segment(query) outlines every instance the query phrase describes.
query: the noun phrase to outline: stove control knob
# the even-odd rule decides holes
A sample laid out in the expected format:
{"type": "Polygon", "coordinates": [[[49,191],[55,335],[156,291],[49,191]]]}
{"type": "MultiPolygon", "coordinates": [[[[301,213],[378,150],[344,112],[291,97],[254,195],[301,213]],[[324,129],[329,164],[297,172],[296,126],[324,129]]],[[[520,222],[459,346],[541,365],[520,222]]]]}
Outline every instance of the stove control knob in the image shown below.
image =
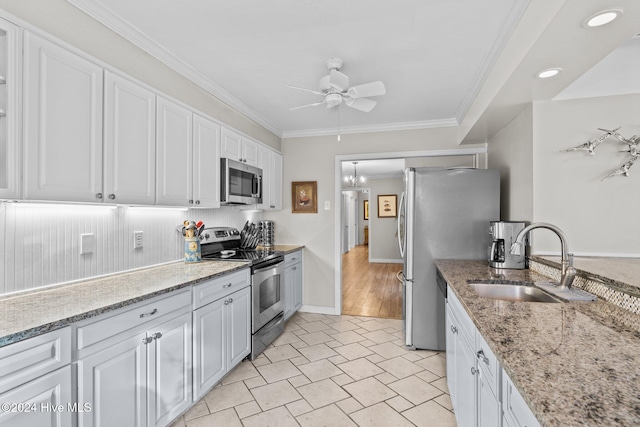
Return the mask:
{"type": "Polygon", "coordinates": [[[203,239],[208,239],[210,238],[210,234],[209,233],[205,233],[203,237],[205,238],[203,239]]]}

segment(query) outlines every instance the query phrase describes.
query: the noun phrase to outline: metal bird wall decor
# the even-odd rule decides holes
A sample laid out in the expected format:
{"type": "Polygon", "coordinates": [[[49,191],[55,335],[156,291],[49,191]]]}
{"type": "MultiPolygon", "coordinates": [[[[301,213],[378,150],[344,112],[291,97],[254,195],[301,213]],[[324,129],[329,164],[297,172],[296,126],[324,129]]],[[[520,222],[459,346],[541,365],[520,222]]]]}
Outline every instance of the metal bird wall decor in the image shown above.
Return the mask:
{"type": "Polygon", "coordinates": [[[619,127],[612,130],[598,128],[598,130],[605,132],[605,133],[595,140],[587,142],[577,146],[564,150],[564,152],[583,151],[587,151],[591,156],[595,155],[595,149],[608,138],[612,136],[619,140],[620,143],[626,145],[627,149],[621,151],[630,153],[630,158],[618,168],[602,179],[602,181],[615,176],[623,175],[627,177],[629,176],[629,170],[640,157],[640,137],[634,135],[630,138],[626,138],[617,131],[621,128],[619,127]]]}

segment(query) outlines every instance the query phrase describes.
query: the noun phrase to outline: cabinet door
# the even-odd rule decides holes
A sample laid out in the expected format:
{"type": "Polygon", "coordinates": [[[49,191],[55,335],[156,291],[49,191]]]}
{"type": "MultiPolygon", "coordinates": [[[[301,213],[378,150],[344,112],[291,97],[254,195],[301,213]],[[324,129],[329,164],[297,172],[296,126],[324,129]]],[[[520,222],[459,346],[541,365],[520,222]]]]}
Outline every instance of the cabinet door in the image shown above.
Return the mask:
{"type": "Polygon", "coordinates": [[[451,311],[449,304],[447,304],[446,311],[446,366],[447,386],[448,386],[453,407],[457,409],[457,371],[456,358],[458,357],[457,352],[457,348],[458,328],[454,317],[451,311]]]}
{"type": "Polygon", "coordinates": [[[220,207],[220,140],[221,126],[215,123],[198,115],[194,115],[194,147],[193,170],[193,190],[194,206],[199,207],[203,207],[216,208],[220,207]]]}
{"type": "Polygon", "coordinates": [[[463,334],[457,333],[458,339],[456,364],[457,372],[457,406],[454,410],[459,427],[474,427],[476,419],[476,376],[477,370],[475,353],[471,344],[469,344],[463,334]]]}
{"type": "Polygon", "coordinates": [[[478,421],[477,427],[500,427],[502,418],[501,409],[500,404],[489,385],[490,378],[485,378],[484,371],[480,370],[478,377],[478,399],[477,403],[478,421]]]}
{"type": "Polygon", "coordinates": [[[107,71],[105,75],[104,150],[104,196],[106,200],[121,203],[150,204],[155,204],[156,145],[156,100],[155,94],[128,80],[107,71]]]}
{"type": "Polygon", "coordinates": [[[153,351],[148,351],[149,365],[148,411],[148,419],[151,425],[160,426],[166,426],[175,418],[192,404],[192,383],[191,376],[192,354],[192,340],[191,327],[192,313],[188,312],[158,326],[148,332],[148,337],[153,339],[153,343],[148,344],[153,351]]]}
{"type": "Polygon", "coordinates": [[[192,127],[193,115],[191,111],[163,98],[157,97],[157,204],[176,206],[190,206],[193,200],[192,189],[192,164],[193,158],[192,145],[192,127]]]}
{"type": "Polygon", "coordinates": [[[294,311],[294,297],[295,275],[294,266],[290,266],[285,268],[284,273],[284,289],[285,295],[284,302],[285,300],[284,316],[285,320],[289,318],[293,313],[294,311]]]}
{"type": "Polygon", "coordinates": [[[276,152],[272,152],[271,159],[271,192],[270,209],[281,210],[282,208],[282,196],[283,158],[281,154],[276,152]]]}
{"type": "Polygon", "coordinates": [[[100,426],[120,426],[147,427],[147,354],[146,333],[140,333],[133,337],[110,347],[93,355],[78,361],[78,401],[80,405],[88,404],[93,408],[91,412],[79,413],[79,427],[100,426]]]}
{"type": "Polygon", "coordinates": [[[260,209],[267,210],[272,208],[271,196],[272,188],[271,182],[273,177],[272,175],[271,162],[272,150],[265,147],[260,147],[260,158],[258,166],[263,171],[262,180],[262,202],[259,206],[260,209]]]}
{"type": "Polygon", "coordinates": [[[260,145],[256,142],[252,140],[242,136],[242,156],[243,162],[256,167],[259,167],[260,157],[260,145]]]}
{"type": "Polygon", "coordinates": [[[221,157],[225,158],[229,158],[237,161],[241,161],[242,155],[242,139],[241,135],[236,133],[229,129],[222,127],[221,132],[221,157]]]}
{"type": "Polygon", "coordinates": [[[230,370],[249,354],[251,350],[251,301],[250,286],[230,295],[225,301],[230,301],[227,305],[228,319],[228,328],[229,334],[228,338],[229,348],[229,361],[227,369],[230,370]]]}
{"type": "Polygon", "coordinates": [[[0,198],[18,198],[20,193],[21,161],[21,148],[19,134],[22,118],[22,113],[19,107],[22,90],[22,71],[21,67],[22,39],[20,30],[15,26],[4,20],[0,19],[0,75],[4,76],[4,81],[0,81],[0,198]]]}
{"type": "Polygon", "coordinates": [[[302,263],[298,263],[292,267],[293,271],[294,282],[293,289],[293,308],[294,312],[298,310],[302,305],[302,284],[303,286],[302,279],[302,263]]]}
{"type": "Polygon", "coordinates": [[[24,195],[26,199],[70,201],[99,201],[102,197],[102,142],[103,68],[63,48],[32,34],[26,32],[25,55],[25,152],[24,195]]]}
{"type": "Polygon", "coordinates": [[[227,348],[225,331],[227,327],[226,312],[224,303],[225,299],[220,299],[194,311],[193,318],[193,334],[194,346],[193,363],[194,401],[199,399],[224,376],[227,370],[226,362],[228,349],[227,348]]]}
{"type": "Polygon", "coordinates": [[[72,400],[71,369],[70,365],[31,381],[0,395],[0,402],[21,405],[10,409],[14,410],[0,412],[0,427],[31,427],[35,426],[42,427],[63,427],[72,425],[73,408],[79,413],[82,408],[68,406],[74,404],[72,400]],[[19,410],[21,407],[29,410],[19,410]]]}

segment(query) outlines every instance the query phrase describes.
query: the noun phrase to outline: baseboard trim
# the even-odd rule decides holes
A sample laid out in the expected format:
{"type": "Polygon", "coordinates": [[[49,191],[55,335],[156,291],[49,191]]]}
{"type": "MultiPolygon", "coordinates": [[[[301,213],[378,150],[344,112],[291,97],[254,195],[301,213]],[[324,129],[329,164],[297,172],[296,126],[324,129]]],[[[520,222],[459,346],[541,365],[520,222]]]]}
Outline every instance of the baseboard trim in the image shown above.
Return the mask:
{"type": "Polygon", "coordinates": [[[335,309],[334,307],[322,306],[307,305],[303,305],[298,311],[307,313],[324,314],[334,315],[336,314],[335,309]]]}
{"type": "Polygon", "coordinates": [[[402,264],[404,260],[400,259],[382,259],[372,258],[368,260],[370,261],[368,262],[375,263],[397,263],[402,264]]]}

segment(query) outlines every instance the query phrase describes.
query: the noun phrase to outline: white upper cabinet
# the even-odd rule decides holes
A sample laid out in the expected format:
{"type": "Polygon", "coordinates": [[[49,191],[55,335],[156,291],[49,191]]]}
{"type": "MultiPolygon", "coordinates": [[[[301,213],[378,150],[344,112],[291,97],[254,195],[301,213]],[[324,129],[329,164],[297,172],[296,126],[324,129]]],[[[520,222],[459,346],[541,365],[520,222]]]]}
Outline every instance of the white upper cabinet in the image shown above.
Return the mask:
{"type": "Polygon", "coordinates": [[[18,28],[0,18],[0,77],[0,127],[0,198],[17,198],[20,193],[20,149],[19,128],[21,121],[21,113],[18,106],[19,102],[21,82],[21,71],[22,33],[18,28]]]}
{"type": "Polygon", "coordinates": [[[24,95],[26,116],[25,121],[24,198],[38,200],[85,201],[99,201],[102,197],[102,138],[103,68],[57,45],[27,32],[25,36],[25,76],[24,95]]]}
{"type": "Polygon", "coordinates": [[[194,113],[193,168],[193,206],[200,207],[216,208],[220,206],[220,148],[221,126],[214,122],[198,115],[194,113]]]}
{"type": "Polygon", "coordinates": [[[227,128],[223,127],[221,133],[221,157],[239,161],[254,166],[259,167],[260,161],[260,144],[257,142],[241,135],[227,128]]]}
{"type": "Polygon", "coordinates": [[[154,93],[128,80],[106,71],[105,75],[104,154],[104,195],[106,201],[129,204],[155,204],[156,162],[156,97],[154,93]]]}
{"type": "Polygon", "coordinates": [[[157,106],[157,204],[175,206],[190,206],[193,202],[192,184],[193,180],[192,167],[193,152],[192,147],[193,115],[191,111],[171,101],[158,97],[157,106]]]}

